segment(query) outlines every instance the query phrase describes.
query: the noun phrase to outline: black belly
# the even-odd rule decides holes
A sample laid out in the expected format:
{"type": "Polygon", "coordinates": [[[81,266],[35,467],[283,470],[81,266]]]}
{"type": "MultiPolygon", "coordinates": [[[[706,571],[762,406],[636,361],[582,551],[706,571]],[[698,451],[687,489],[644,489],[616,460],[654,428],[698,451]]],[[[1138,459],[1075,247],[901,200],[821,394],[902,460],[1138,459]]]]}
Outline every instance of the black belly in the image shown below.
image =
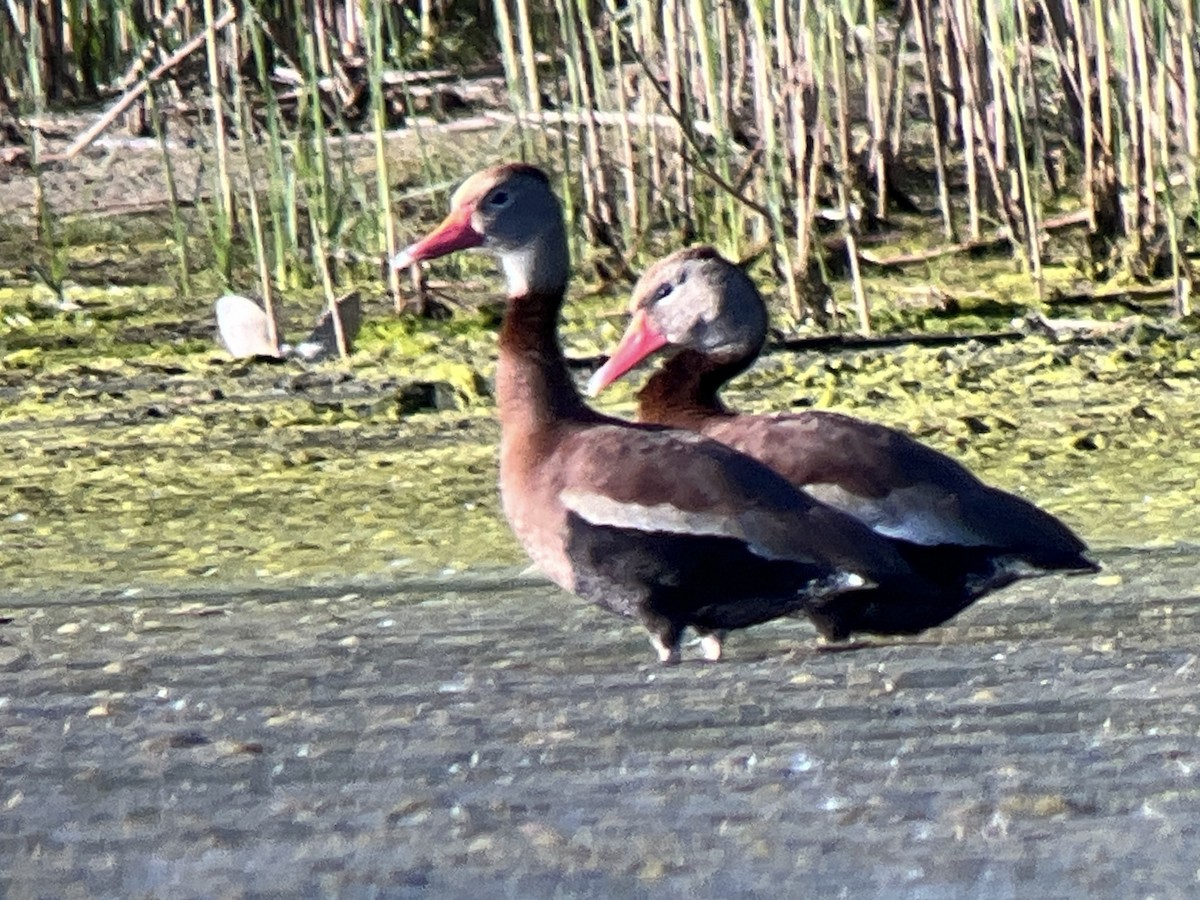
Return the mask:
{"type": "Polygon", "coordinates": [[[623,616],[638,617],[649,611],[682,626],[691,625],[711,629],[743,628],[804,610],[808,599],[839,574],[820,565],[763,559],[749,550],[743,541],[731,538],[650,532],[627,528],[593,525],[570,512],[567,519],[567,553],[573,568],[576,594],[623,616]]]}

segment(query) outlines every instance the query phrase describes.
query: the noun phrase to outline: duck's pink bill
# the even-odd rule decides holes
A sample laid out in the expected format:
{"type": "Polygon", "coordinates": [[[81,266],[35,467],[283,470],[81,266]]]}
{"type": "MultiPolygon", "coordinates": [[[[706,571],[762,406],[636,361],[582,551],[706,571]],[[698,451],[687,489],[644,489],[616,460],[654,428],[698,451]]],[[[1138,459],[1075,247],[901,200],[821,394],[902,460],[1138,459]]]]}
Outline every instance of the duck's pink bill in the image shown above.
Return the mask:
{"type": "Polygon", "coordinates": [[[587,385],[588,394],[593,397],[650,355],[667,343],[666,337],[651,323],[644,310],[638,310],[633,316],[625,333],[605,364],[593,374],[587,385]]]}
{"type": "Polygon", "coordinates": [[[471,222],[473,207],[465,206],[450,213],[439,226],[422,239],[394,255],[391,260],[391,264],[395,269],[407,268],[415,263],[444,256],[459,250],[480,246],[484,240],[484,236],[474,229],[471,222]]]}

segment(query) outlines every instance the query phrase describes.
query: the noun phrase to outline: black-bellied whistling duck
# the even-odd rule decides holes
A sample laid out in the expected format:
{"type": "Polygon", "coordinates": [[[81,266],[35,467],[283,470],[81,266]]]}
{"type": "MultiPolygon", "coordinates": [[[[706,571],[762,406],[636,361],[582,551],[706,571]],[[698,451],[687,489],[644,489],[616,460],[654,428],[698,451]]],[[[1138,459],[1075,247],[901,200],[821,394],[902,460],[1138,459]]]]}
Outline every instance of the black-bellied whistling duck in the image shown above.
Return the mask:
{"type": "Polygon", "coordinates": [[[810,411],[777,415],[738,414],[728,409],[718,397],[723,384],[752,365],[764,346],[768,324],[766,305],[748,275],[709,246],[679,251],[654,264],[638,282],[631,301],[632,319],[613,355],[588,383],[593,395],[656,351],[667,346],[675,350],[638,394],[638,420],[694,430],[756,458],[811,496],[860,520],[880,535],[893,539],[916,572],[940,585],[943,591],[908,611],[895,603],[872,611],[877,631],[918,630],[946,620],[984,593],[1024,576],[1055,570],[1095,571],[1098,567],[1083,555],[1087,546],[1062,522],[1025,500],[982,483],[961,464],[893,429],[831,412],[810,411]]]}
{"type": "Polygon", "coordinates": [[[544,172],[526,164],[507,164],[475,173],[453,195],[450,214],[436,229],[392,259],[398,268],[476,246],[498,257],[506,277],[508,298],[500,335],[496,390],[501,422],[500,483],[503,510],[520,542],[541,570],[562,587],[613,612],[641,620],[664,663],[678,661],[681,632],[689,626],[700,634],[705,657],[719,659],[723,632],[791,614],[805,612],[830,637],[844,636],[844,621],[865,604],[881,603],[893,594],[910,596],[926,590],[891,544],[852,519],[807,498],[766,467],[718,443],[688,432],[623,422],[600,415],[584,404],[570,377],[557,338],[557,321],[568,277],[567,235],[560,205],[544,172]]]}

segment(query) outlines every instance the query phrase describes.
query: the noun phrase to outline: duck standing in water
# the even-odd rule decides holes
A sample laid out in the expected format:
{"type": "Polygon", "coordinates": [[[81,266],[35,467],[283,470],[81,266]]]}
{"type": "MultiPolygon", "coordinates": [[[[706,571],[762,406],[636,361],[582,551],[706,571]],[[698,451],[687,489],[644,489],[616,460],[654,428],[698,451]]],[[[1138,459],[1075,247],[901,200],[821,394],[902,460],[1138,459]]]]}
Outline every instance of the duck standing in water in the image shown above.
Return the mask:
{"type": "Polygon", "coordinates": [[[584,404],[570,377],[557,338],[557,322],[568,279],[567,233],[561,207],[544,172],[526,164],[508,164],[476,172],[453,195],[450,214],[430,234],[394,257],[398,268],[475,247],[497,256],[505,275],[508,295],[499,342],[496,393],[501,423],[500,486],[504,513],[524,549],[544,573],[564,589],[645,625],[662,663],[678,662],[681,633],[689,626],[699,634],[706,659],[720,658],[724,633],[786,615],[806,613],[827,636],[842,637],[859,626],[864,608],[924,595],[935,589],[915,575],[892,543],[856,520],[807,497],[770,469],[720,443],[686,431],[628,423],[600,415],[584,404]]]}
{"type": "Polygon", "coordinates": [[[892,539],[915,571],[941,588],[914,605],[886,604],[873,608],[870,618],[880,633],[916,631],[944,622],[982,595],[1023,577],[1057,570],[1091,572],[1099,568],[1085,556],[1086,546],[1064,523],[1026,500],[987,485],[954,460],[893,429],[832,412],[812,411],[771,415],[742,414],[729,409],[718,396],[724,384],[751,366],[765,345],[768,327],[767,306],[748,275],[709,246],[678,251],[654,264],[636,284],[631,302],[632,318],[617,348],[589,382],[589,393],[596,394],[657,350],[668,348],[673,352],[638,394],[638,420],[692,430],[749,455],[784,477],[792,486],[862,522],[880,536],[892,539]]]}

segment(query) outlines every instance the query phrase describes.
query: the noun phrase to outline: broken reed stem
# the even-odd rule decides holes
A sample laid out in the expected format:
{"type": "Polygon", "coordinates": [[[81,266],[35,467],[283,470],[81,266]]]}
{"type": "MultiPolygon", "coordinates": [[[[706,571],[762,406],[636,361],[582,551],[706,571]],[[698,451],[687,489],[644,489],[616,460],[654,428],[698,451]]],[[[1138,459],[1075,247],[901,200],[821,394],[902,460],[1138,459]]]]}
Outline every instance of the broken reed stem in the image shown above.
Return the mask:
{"type": "MultiPolygon", "coordinates": [[[[99,119],[81,133],[57,158],[65,160],[72,159],[85,149],[102,134],[154,83],[161,80],[181,62],[206,45],[209,35],[207,29],[183,44],[140,81],[128,89],[105,112],[99,119]]],[[[214,24],[214,29],[219,31],[237,19],[236,10],[228,9],[214,24]]]]}

